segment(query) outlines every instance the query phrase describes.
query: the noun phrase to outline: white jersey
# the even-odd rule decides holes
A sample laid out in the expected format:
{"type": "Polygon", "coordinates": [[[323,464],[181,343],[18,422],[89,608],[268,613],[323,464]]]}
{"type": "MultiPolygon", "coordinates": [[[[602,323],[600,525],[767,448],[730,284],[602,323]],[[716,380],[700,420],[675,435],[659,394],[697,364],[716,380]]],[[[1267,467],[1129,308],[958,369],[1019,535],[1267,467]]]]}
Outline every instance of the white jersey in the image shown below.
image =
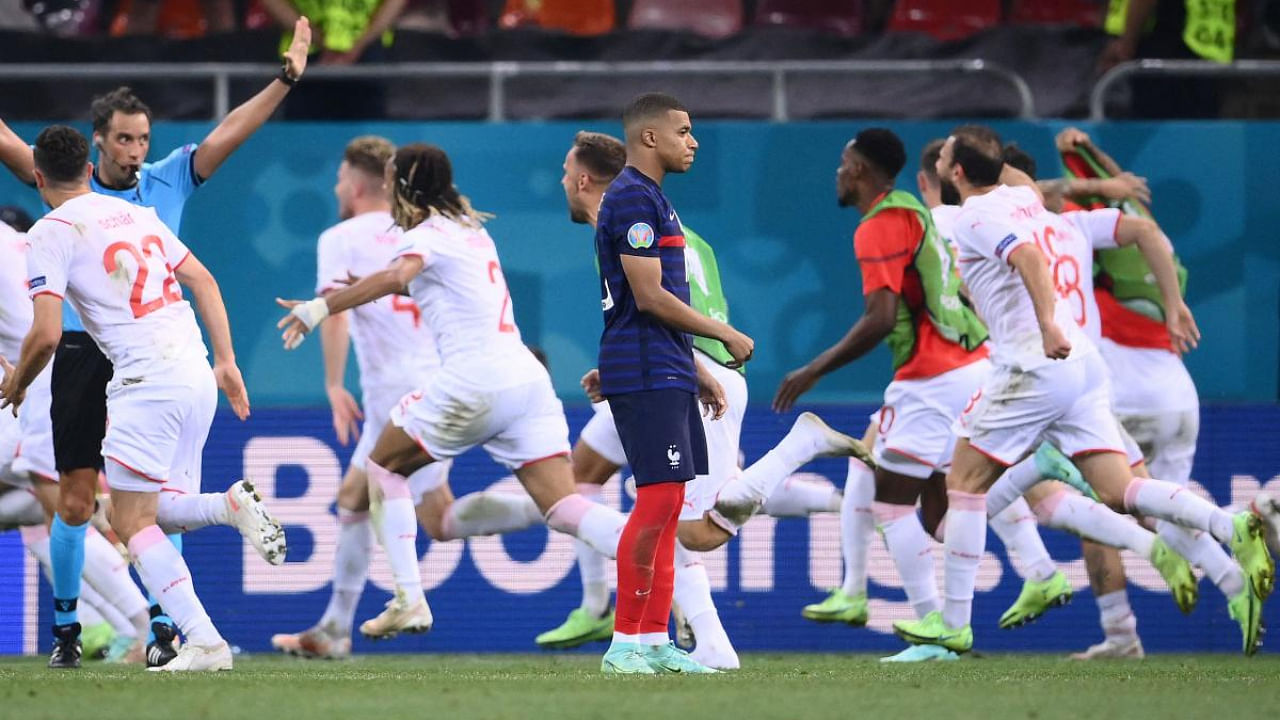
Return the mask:
{"type": "Polygon", "coordinates": [[[423,260],[423,270],[410,281],[409,289],[435,339],[443,367],[455,375],[474,378],[491,389],[523,384],[546,374],[545,370],[524,345],[514,319],[512,303],[493,240],[483,227],[472,228],[436,215],[403,234],[398,256],[417,256],[423,260]]]}
{"type": "Polygon", "coordinates": [[[33,317],[32,304],[27,295],[27,261],[28,245],[26,236],[0,221],[0,353],[16,366],[23,340],[31,326],[33,317]]]}
{"type": "MultiPolygon", "coordinates": [[[[418,306],[412,299],[397,294],[354,308],[349,315],[349,330],[355,349],[363,392],[367,396],[387,387],[421,386],[427,377],[441,366],[435,340],[418,306]]],[[[390,214],[382,210],[361,214],[341,222],[322,233],[318,242],[317,294],[340,287],[349,274],[363,277],[385,268],[395,258],[403,240],[390,214]]]]}
{"type": "Polygon", "coordinates": [[[960,206],[942,204],[934,207],[930,211],[935,229],[941,238],[950,245],[958,255],[959,251],[953,238],[954,232],[955,219],[961,210],[960,206]]]}
{"type": "Polygon", "coordinates": [[[131,379],[164,372],[195,360],[205,361],[207,354],[192,307],[184,298],[173,271],[191,254],[185,245],[159,220],[154,210],[101,194],[88,193],[70,200],[41,218],[28,233],[31,249],[28,256],[29,294],[33,297],[50,292],[69,301],[80,315],[89,334],[114,366],[116,378],[131,379]]]}
{"type": "Polygon", "coordinates": [[[1064,232],[1058,231],[1049,250],[1058,254],[1049,258],[1054,281],[1060,295],[1070,303],[1074,318],[1096,345],[1101,339],[1101,324],[1093,284],[1093,251],[1117,247],[1116,234],[1121,214],[1119,209],[1104,209],[1065,212],[1059,216],[1074,232],[1075,237],[1068,239],[1064,232]]]}
{"type": "MultiPolygon", "coordinates": [[[[1042,339],[1031,298],[1018,272],[1007,260],[1014,250],[1035,242],[1049,259],[1054,276],[1066,279],[1073,262],[1081,272],[1077,278],[1088,278],[1092,266],[1091,251],[1084,262],[1073,254],[1087,244],[1067,221],[1045,209],[1037,194],[1031,188],[1002,186],[985,194],[968,198],[954,220],[953,239],[959,249],[958,265],[979,315],[989,327],[994,363],[1029,370],[1054,362],[1044,355],[1042,339]],[[1052,268],[1059,261],[1063,267],[1052,268]]],[[[1072,346],[1071,358],[1081,357],[1097,350],[1081,328],[1060,283],[1054,309],[1056,322],[1072,346]]]]}

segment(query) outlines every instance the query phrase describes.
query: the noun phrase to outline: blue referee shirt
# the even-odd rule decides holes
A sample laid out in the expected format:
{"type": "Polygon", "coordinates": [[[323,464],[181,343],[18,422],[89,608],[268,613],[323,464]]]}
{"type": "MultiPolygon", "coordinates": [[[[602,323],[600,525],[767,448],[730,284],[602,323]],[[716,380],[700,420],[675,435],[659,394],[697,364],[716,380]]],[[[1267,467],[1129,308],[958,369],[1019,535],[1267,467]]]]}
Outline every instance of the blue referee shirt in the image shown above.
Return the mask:
{"type": "Polygon", "coordinates": [[[602,395],[613,395],[667,388],[696,392],[696,377],[691,338],[688,334],[665,325],[655,317],[639,311],[621,264],[622,255],[660,258],[662,268],[662,286],[687,304],[691,301],[685,265],[685,240],[679,218],[658,184],[633,167],[627,166],[608,188],[601,203],[597,224],[596,249],[600,272],[604,328],[601,339],[598,364],[602,395]]]}

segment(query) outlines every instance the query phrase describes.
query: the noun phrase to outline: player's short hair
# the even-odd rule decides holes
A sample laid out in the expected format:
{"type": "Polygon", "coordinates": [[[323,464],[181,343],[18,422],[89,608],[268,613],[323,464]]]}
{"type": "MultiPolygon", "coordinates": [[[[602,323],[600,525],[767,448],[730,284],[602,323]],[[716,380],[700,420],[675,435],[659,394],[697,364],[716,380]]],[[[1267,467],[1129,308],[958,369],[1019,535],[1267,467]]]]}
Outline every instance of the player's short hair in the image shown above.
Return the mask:
{"type": "Polygon", "coordinates": [[[376,177],[381,178],[387,163],[395,153],[395,147],[390,141],[383,137],[374,135],[364,135],[352,139],[345,148],[343,158],[351,167],[376,177]]]}
{"type": "Polygon", "coordinates": [[[34,166],[52,182],[61,183],[75,182],[83,176],[89,157],[89,144],[85,136],[75,129],[65,125],[52,125],[42,130],[36,138],[33,149],[34,166]]]}
{"type": "Polygon", "coordinates": [[[20,207],[14,205],[0,206],[0,223],[4,223],[16,231],[23,233],[27,232],[33,224],[33,220],[26,210],[20,207]]]}
{"type": "Polygon", "coordinates": [[[626,152],[624,144],[615,137],[601,133],[585,131],[579,131],[574,138],[574,155],[596,182],[610,182],[621,173],[626,163],[626,152]]]}
{"type": "Polygon", "coordinates": [[[894,179],[906,164],[906,152],[901,139],[893,132],[886,128],[873,127],[864,129],[855,136],[850,144],[853,149],[881,172],[889,179],[894,179]]]}
{"type": "Polygon", "coordinates": [[[147,117],[149,123],[152,119],[152,113],[149,107],[136,96],[128,86],[121,86],[103,95],[94,98],[91,104],[91,115],[93,131],[100,133],[107,130],[115,112],[129,115],[142,113],[147,117]]]}
{"type": "Polygon", "coordinates": [[[1002,155],[1002,159],[1004,163],[1013,167],[1025,173],[1034,180],[1037,176],[1037,163],[1033,157],[1015,143],[1010,143],[1003,148],[1002,155]]]}
{"type": "Polygon", "coordinates": [[[939,178],[936,167],[942,148],[945,144],[945,138],[939,138],[929,141],[924,147],[921,153],[920,168],[930,180],[936,182],[939,178]]]}
{"type": "Polygon", "coordinates": [[[653,92],[639,95],[632,99],[624,109],[622,120],[625,129],[630,129],[635,123],[647,120],[655,116],[672,110],[686,112],[688,111],[675,97],[662,93],[653,92]]]}
{"type": "Polygon", "coordinates": [[[453,182],[451,162],[446,152],[437,146],[423,143],[414,143],[397,149],[394,154],[394,197],[392,213],[397,225],[404,229],[411,229],[432,216],[438,214],[461,224],[476,227],[493,216],[473,209],[467,197],[460,194],[453,182]]]}
{"type": "Polygon", "coordinates": [[[951,133],[955,141],[953,147],[953,161],[963,169],[969,182],[978,188],[997,184],[1004,164],[1002,157],[1003,144],[997,132],[987,126],[977,125],[962,125],[951,133]]]}

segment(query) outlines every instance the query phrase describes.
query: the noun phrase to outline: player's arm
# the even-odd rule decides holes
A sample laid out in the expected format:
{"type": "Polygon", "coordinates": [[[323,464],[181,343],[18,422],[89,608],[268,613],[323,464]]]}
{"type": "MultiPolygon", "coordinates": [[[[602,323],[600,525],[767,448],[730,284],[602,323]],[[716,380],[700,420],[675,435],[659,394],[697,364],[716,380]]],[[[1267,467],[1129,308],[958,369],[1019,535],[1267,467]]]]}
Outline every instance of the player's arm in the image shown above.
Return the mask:
{"type": "Polygon", "coordinates": [[[193,254],[189,253],[175,268],[174,272],[180,283],[191,291],[212,348],[214,357],[214,372],[218,387],[224,392],[234,412],[240,420],[245,420],[250,412],[249,399],[242,375],[236,363],[226,307],[217,282],[205,266],[193,254]]]}
{"type": "Polygon", "coordinates": [[[876,347],[892,330],[896,322],[899,295],[886,287],[881,287],[866,295],[864,314],[838,342],[825,350],[804,366],[787,374],[776,393],[772,407],[777,412],[784,412],[790,409],[798,398],[825,375],[861,357],[876,347]]]}
{"type": "Polygon", "coordinates": [[[1115,238],[1118,245],[1137,245],[1152,272],[1162,295],[1166,321],[1174,349],[1181,354],[1196,348],[1201,334],[1191,312],[1182,297],[1171,245],[1156,223],[1148,219],[1121,215],[1117,224],[1115,238]]]}
{"type": "Polygon", "coordinates": [[[348,313],[342,312],[329,318],[328,322],[321,324],[320,335],[324,367],[325,390],[331,407],[335,432],[341,446],[360,439],[360,422],[363,418],[359,405],[343,384],[350,343],[348,313]]]}
{"type": "Polygon", "coordinates": [[[1055,290],[1046,259],[1042,251],[1032,243],[1027,242],[1015,247],[1008,257],[1008,261],[1018,272],[1031,298],[1035,313],[1042,334],[1045,356],[1054,359],[1064,359],[1069,356],[1072,347],[1055,321],[1055,290]]]}
{"type": "Polygon", "coordinates": [[[293,349],[300,345],[306,334],[332,315],[373,301],[379,298],[396,293],[421,271],[425,262],[421,255],[407,254],[397,258],[386,268],[362,278],[350,285],[309,301],[285,300],[277,298],[277,303],[291,312],[276,324],[283,332],[282,336],[286,349],[293,349]]]}
{"type": "Polygon", "coordinates": [[[408,0],[382,0],[372,15],[368,24],[351,49],[342,53],[326,53],[322,62],[337,64],[351,64],[356,62],[368,47],[374,43],[379,42],[384,32],[390,28],[404,11],[408,4],[408,0]]]}
{"type": "MultiPolygon", "coordinates": [[[[284,99],[291,88],[283,80],[276,78],[271,81],[267,87],[228,114],[198,146],[193,161],[193,168],[200,181],[207,180],[240,145],[266,122],[284,99]]],[[[301,77],[305,70],[311,38],[309,22],[305,16],[299,16],[294,25],[293,41],[284,56],[285,72],[296,81],[301,77]]]]}
{"type": "Polygon", "coordinates": [[[754,348],[754,340],[727,324],[701,314],[661,286],[662,270],[660,257],[620,254],[621,264],[638,309],[657,318],[662,323],[674,329],[717,340],[723,343],[736,362],[735,368],[749,360],[754,348]]]}
{"type": "Polygon", "coordinates": [[[52,358],[62,335],[62,297],[52,293],[42,293],[33,298],[34,321],[22,343],[17,367],[12,366],[7,359],[0,357],[4,373],[3,380],[0,384],[0,409],[11,407],[15,417],[25,397],[26,390],[52,358]]]}
{"type": "Polygon", "coordinates": [[[25,142],[9,127],[0,120],[0,161],[22,182],[29,185],[34,185],[34,165],[33,152],[30,146],[25,142]]]}

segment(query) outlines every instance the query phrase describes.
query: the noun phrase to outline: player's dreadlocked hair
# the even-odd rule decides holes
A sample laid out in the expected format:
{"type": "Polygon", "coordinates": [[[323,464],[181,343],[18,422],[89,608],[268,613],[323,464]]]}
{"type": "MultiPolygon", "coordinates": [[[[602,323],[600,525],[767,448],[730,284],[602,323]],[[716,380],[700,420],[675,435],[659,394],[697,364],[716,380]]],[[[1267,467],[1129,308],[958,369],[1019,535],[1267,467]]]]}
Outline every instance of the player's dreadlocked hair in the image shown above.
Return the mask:
{"type": "Polygon", "coordinates": [[[493,215],[473,209],[468,198],[460,194],[453,183],[451,163],[446,153],[440,148],[431,144],[416,143],[400,147],[394,154],[395,175],[392,213],[397,226],[407,230],[413,228],[432,216],[437,214],[469,227],[478,227],[493,215]]]}

